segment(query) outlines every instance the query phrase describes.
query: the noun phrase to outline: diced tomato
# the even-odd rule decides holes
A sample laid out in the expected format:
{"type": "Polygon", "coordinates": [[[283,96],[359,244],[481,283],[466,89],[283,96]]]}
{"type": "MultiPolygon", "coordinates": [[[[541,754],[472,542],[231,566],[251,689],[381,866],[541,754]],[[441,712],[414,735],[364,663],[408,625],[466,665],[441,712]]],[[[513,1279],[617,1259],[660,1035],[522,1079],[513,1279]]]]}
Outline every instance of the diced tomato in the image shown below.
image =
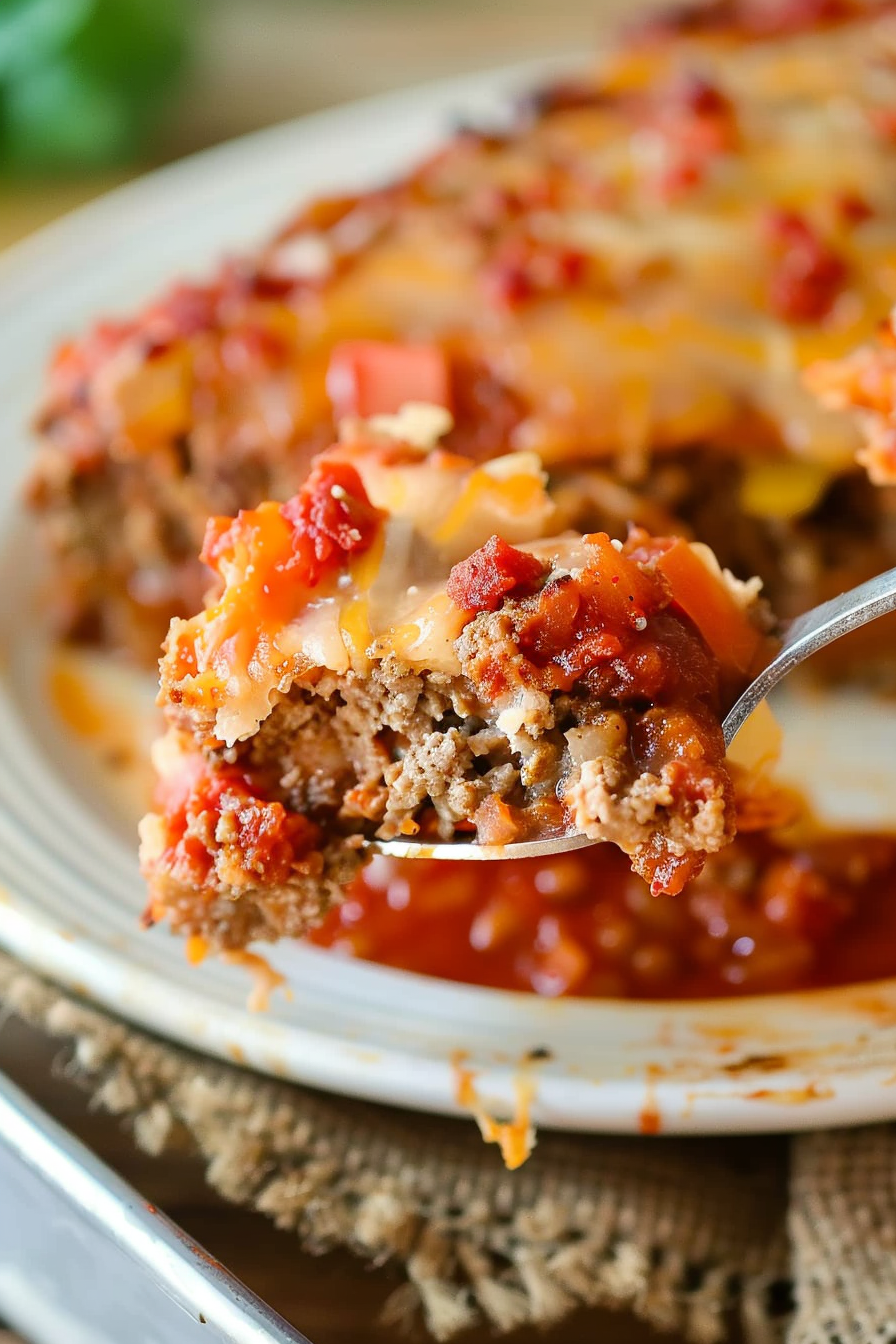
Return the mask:
{"type": "Polygon", "coordinates": [[[767,231],[773,251],[776,255],[769,282],[769,303],[776,315],[789,322],[818,322],[827,315],[846,282],[848,269],[845,261],[815,230],[803,216],[793,211],[775,210],[767,219],[767,231]]]}
{"type": "Polygon", "coordinates": [[[540,680],[554,689],[570,689],[577,680],[595,667],[619,657],[625,648],[619,632],[605,628],[603,611],[599,599],[576,587],[572,580],[548,583],[542,591],[526,625],[519,633],[519,648],[540,671],[540,680]]]}
{"type": "Polygon", "coordinates": [[[199,886],[206,881],[220,850],[231,849],[237,857],[237,863],[229,866],[230,881],[237,875],[248,883],[256,874],[272,884],[285,881],[293,867],[304,859],[320,842],[320,829],[306,817],[289,811],[280,803],[258,796],[252,780],[237,769],[221,766],[212,770],[199,754],[185,758],[180,775],[166,781],[156,801],[164,809],[167,847],[161,857],[149,865],[148,877],[157,868],[170,874],[177,880],[199,886]]]}
{"type": "Polygon", "coordinates": [[[325,567],[342,566],[349,556],[362,553],[370,547],[378,532],[384,514],[371,504],[360,476],[354,467],[347,463],[323,459],[318,461],[301,491],[281,507],[280,513],[293,527],[296,553],[306,581],[313,587],[317,584],[325,567]]]}
{"type": "Polygon", "coordinates": [[[720,580],[713,575],[687,542],[677,538],[656,560],[656,567],[669,583],[674,601],[692,620],[723,667],[741,677],[749,674],[763,644],[763,637],[720,580]]]}
{"type": "Polygon", "coordinates": [[[519,634],[520,647],[527,657],[538,665],[556,662],[569,648],[575,637],[582,600],[581,589],[570,579],[550,580],[539,595],[539,600],[519,634]]]}
{"type": "Polygon", "coordinates": [[[614,634],[606,630],[581,631],[572,644],[557,657],[556,661],[568,680],[575,680],[583,676],[596,666],[620,657],[624,650],[623,642],[614,634]]]}
{"type": "Polygon", "coordinates": [[[673,853],[663,837],[657,836],[652,844],[636,855],[633,864],[635,871],[648,882],[652,896],[657,897],[664,895],[678,896],[689,882],[701,872],[706,860],[706,854],[692,852],[681,855],[673,853]]]}
{"type": "Polygon", "coordinates": [[[854,226],[864,223],[873,217],[875,213],[874,209],[866,198],[855,192],[846,192],[837,196],[835,203],[837,213],[842,221],[850,226],[854,226]]]}
{"type": "Polygon", "coordinates": [[[455,422],[454,428],[443,442],[445,446],[462,455],[478,460],[495,455],[497,450],[511,446],[513,432],[527,414],[527,406],[517,391],[505,384],[485,362],[469,358],[459,358],[452,361],[452,406],[455,422]]]}
{"type": "Polygon", "coordinates": [[[461,609],[473,613],[497,610],[507,595],[531,591],[545,573],[545,565],[536,557],[512,547],[495,534],[485,545],[451,569],[447,585],[447,593],[452,602],[461,609]]]}
{"type": "Polygon", "coordinates": [[[588,536],[588,561],[575,580],[570,576],[552,579],[528,606],[527,619],[518,631],[518,645],[530,664],[529,676],[537,683],[552,690],[569,690],[580,678],[622,656],[646,624],[648,618],[669,602],[665,584],[615,548],[606,533],[588,536]]]}
{"type": "Polygon", "coordinates": [[[618,550],[606,533],[593,533],[584,537],[588,547],[588,563],[582,575],[581,584],[595,604],[603,623],[627,629],[639,629],[643,619],[665,604],[665,594],[653,575],[643,569],[632,559],[618,550]]]}
{"type": "Polygon", "coordinates": [[[579,286],[586,276],[587,256],[575,249],[524,238],[514,237],[500,245],[483,269],[481,278],[486,295],[495,305],[512,309],[534,298],[567,292],[579,286]]]}
{"type": "Polygon", "coordinates": [[[251,588],[261,582],[260,573],[271,574],[287,565],[293,556],[291,531],[276,504],[267,501],[254,510],[241,510],[236,518],[214,517],[208,520],[200,559],[218,573],[222,573],[223,562],[236,560],[241,573],[240,586],[251,588]]]}
{"type": "MultiPolygon", "coordinates": [[[[266,502],[254,510],[242,510],[235,519],[219,515],[208,520],[200,559],[220,574],[224,560],[238,556],[243,588],[261,585],[256,598],[269,606],[272,601],[272,582],[277,574],[289,571],[293,579],[315,588],[327,570],[342,568],[350,557],[367,551],[378,533],[383,514],[370,501],[358,472],[349,463],[319,459],[299,493],[281,506],[266,502]]],[[[289,582],[289,591],[294,597],[295,581],[289,582]]]]}
{"type": "Polygon", "coordinates": [[[337,420],[353,415],[365,417],[381,414],[394,414],[409,402],[430,403],[450,408],[450,385],[448,364],[444,352],[435,345],[365,340],[340,342],[332,351],[326,377],[327,392],[337,420]]]}

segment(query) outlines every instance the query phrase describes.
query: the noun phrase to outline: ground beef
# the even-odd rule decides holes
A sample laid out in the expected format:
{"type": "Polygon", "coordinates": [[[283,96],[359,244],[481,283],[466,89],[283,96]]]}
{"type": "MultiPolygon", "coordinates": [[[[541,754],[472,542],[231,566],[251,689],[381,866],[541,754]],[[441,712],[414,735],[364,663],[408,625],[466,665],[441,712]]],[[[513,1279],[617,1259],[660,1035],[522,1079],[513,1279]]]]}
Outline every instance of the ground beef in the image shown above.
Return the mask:
{"type": "Polygon", "coordinates": [[[179,758],[183,769],[167,783],[163,808],[141,822],[141,859],[152,877],[144,923],[151,924],[164,917],[179,931],[200,936],[218,948],[238,948],[253,939],[296,935],[319,920],[359,868],[360,859],[355,845],[343,838],[327,840],[309,816],[289,809],[243,770],[194,754],[174,733],[175,745],[187,752],[179,758]]]}
{"type": "Polygon", "coordinates": [[[356,875],[361,865],[359,853],[339,845],[323,856],[320,869],[274,886],[264,882],[242,884],[236,889],[221,884],[212,890],[164,878],[157,887],[156,896],[173,931],[188,936],[199,936],[216,950],[240,949],[255,941],[274,942],[282,938],[299,937],[318,924],[332,905],[342,899],[345,887],[356,875]]]}
{"type": "Polygon", "coordinates": [[[521,731],[510,735],[516,749],[525,755],[520,776],[529,789],[544,785],[564,797],[576,829],[596,840],[611,840],[632,857],[634,868],[658,889],[678,891],[701,864],[706,854],[716,852],[731,840],[735,830],[732,786],[723,762],[724,745],[714,709],[718,702],[718,669],[694,629],[662,612],[652,617],[650,630],[629,635],[628,655],[594,667],[565,696],[551,698],[533,684],[533,663],[526,649],[537,600],[506,604],[500,612],[479,614],[466,628],[457,644],[463,668],[475,687],[492,681],[496,664],[509,691],[516,691],[516,711],[521,731]],[[645,710],[644,664],[649,660],[652,677],[648,695],[669,703],[645,710]]]}
{"type": "Polygon", "coordinates": [[[374,823],[381,838],[397,836],[422,807],[432,808],[435,833],[450,839],[458,822],[468,819],[484,799],[493,793],[503,797],[520,791],[520,769],[512,763],[506,738],[477,718],[461,717],[453,707],[476,699],[467,680],[418,675],[390,658],[366,677],[350,674],[345,677],[326,676],[312,687],[299,685],[273,710],[254,737],[227,753],[227,758],[266,778],[269,790],[293,809],[325,818],[328,824],[351,828],[357,821],[374,823]]]}

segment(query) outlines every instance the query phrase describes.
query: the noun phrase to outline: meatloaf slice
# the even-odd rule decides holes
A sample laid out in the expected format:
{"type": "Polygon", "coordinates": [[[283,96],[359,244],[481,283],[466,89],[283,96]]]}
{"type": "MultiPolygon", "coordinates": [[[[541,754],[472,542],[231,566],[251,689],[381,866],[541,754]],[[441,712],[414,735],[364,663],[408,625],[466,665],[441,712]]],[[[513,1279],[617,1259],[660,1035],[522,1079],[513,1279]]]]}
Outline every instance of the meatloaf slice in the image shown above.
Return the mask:
{"type": "Polygon", "coordinates": [[[532,96],[497,134],[463,130],[388,187],[315,201],[254,253],[221,264],[200,283],[180,283],[121,321],[104,320],[60,347],[50,366],[36,421],[40,444],[29,488],[38,528],[55,561],[49,590],[65,630],[154,657],[171,615],[195,612],[207,576],[196,562],[206,518],[293,495],[348,407],[362,415],[393,411],[406,399],[442,400],[455,414],[454,448],[479,458],[524,448],[536,450],[559,478],[573,465],[590,467],[602,499],[599,515],[573,525],[615,531],[615,504],[628,492],[624,513],[660,533],[649,517],[666,508],[743,577],[758,571],[753,556],[804,607],[819,599],[825,574],[855,560],[842,538],[845,523],[874,570],[873,549],[894,563],[893,501],[853,496],[853,456],[860,442],[851,417],[821,407],[801,383],[801,370],[822,351],[836,358],[870,337],[892,303],[896,84],[889,76],[893,7],[860,0],[721,0],[682,7],[634,28],[581,75],[532,96]]]}
{"type": "Polygon", "coordinates": [[[403,416],[356,426],[352,437],[319,457],[304,488],[292,500],[210,522],[203,555],[221,581],[197,618],[173,622],[162,662],[161,698],[169,728],[156,753],[160,787],[157,810],[142,823],[142,862],[150,887],[149,915],[224,947],[299,933],[327,908],[365,857],[364,840],[406,837],[448,841],[459,834],[495,846],[551,830],[575,829],[621,846],[657,892],[674,892],[734,835],[733,787],[725,765],[720,716],[764,654],[766,643],[755,584],[739,585],[721,572],[705,548],[633,530],[624,544],[600,534],[550,536],[551,508],[537,460],[523,453],[480,467],[428,444],[447,426],[438,408],[419,408],[403,416]]]}

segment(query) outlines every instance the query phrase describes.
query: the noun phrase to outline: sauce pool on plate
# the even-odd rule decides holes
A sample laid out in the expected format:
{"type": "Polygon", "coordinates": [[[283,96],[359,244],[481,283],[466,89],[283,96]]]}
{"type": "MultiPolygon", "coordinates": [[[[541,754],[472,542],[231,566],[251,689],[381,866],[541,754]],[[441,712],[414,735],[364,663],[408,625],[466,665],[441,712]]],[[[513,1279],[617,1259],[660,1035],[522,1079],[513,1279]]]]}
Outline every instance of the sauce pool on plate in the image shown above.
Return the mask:
{"type": "Polygon", "coordinates": [[[358,878],[346,899],[310,937],[314,944],[385,965],[467,983],[554,996],[680,999],[787,991],[863,981],[896,974],[896,840],[888,837],[831,837],[792,849],[765,836],[747,835],[709,861],[703,873],[677,897],[653,897],[614,846],[600,845],[551,859],[483,863],[403,862],[377,856],[358,878]]]}

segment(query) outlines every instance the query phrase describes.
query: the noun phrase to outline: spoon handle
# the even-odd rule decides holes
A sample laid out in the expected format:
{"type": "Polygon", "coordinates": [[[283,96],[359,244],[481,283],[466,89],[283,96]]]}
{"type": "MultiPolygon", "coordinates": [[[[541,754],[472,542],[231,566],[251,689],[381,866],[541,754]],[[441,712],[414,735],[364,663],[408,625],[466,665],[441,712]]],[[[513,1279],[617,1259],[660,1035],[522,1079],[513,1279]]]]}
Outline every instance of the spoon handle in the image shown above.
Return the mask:
{"type": "Polygon", "coordinates": [[[779,682],[795,668],[825,646],[881,616],[896,610],[896,568],[886,571],[806,612],[791,623],[778,654],[745,690],[729,712],[722,725],[726,746],[730,744],[751,713],[779,682]]]}

